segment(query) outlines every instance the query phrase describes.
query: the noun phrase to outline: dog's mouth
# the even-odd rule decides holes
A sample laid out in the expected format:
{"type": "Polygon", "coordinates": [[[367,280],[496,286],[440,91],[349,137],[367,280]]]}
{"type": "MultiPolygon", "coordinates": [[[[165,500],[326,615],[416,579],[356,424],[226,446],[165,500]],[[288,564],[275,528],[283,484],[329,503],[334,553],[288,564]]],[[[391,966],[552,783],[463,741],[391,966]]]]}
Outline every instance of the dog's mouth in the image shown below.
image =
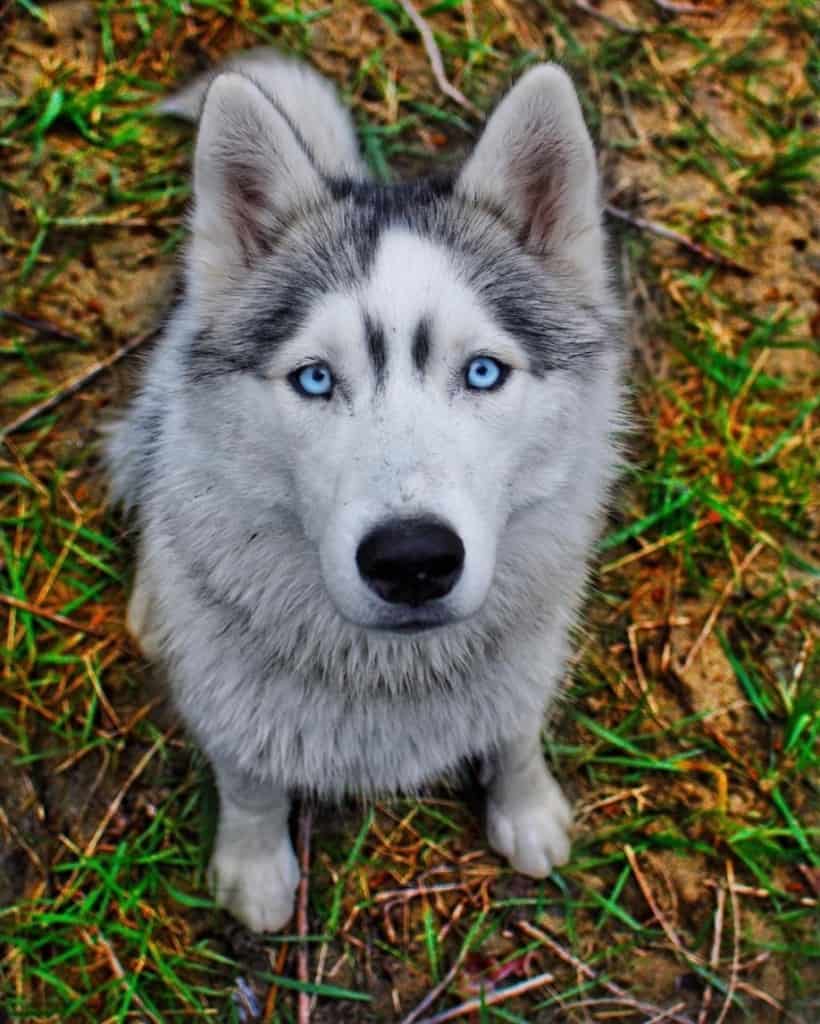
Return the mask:
{"type": "Polygon", "coordinates": [[[399,624],[386,626],[382,628],[404,634],[410,634],[426,632],[447,625],[446,621],[410,620],[399,624]]]}
{"type": "Polygon", "coordinates": [[[410,636],[425,633],[451,625],[456,620],[448,616],[439,614],[427,616],[417,616],[392,620],[377,621],[367,627],[372,630],[384,633],[391,633],[410,636]]]}

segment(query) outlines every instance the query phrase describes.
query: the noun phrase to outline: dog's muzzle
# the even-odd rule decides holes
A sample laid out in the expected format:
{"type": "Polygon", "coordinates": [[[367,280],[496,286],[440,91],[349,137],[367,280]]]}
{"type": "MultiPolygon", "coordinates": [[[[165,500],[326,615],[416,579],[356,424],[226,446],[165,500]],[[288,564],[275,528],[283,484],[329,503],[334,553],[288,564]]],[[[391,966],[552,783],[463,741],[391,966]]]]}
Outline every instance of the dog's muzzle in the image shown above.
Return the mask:
{"type": "Polygon", "coordinates": [[[456,584],[463,570],[465,555],[464,546],[459,536],[447,526],[434,520],[417,519],[390,520],[368,533],[357,549],[356,560],[360,575],[369,588],[385,602],[417,607],[447,595],[456,584]]]}

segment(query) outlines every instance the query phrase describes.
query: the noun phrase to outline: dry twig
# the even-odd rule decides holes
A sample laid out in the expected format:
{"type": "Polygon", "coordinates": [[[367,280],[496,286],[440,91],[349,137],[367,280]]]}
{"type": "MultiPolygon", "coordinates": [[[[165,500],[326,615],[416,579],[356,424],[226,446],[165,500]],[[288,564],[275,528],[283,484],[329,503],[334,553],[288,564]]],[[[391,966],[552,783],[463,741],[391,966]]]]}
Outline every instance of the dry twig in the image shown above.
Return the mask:
{"type": "Polygon", "coordinates": [[[635,999],[625,990],[618,985],[599,975],[595,970],[575,956],[545,932],[525,921],[521,921],[517,923],[519,929],[532,938],[537,939],[563,961],[571,966],[580,974],[591,980],[595,981],[614,996],[621,1003],[643,1014],[647,1014],[660,1020],[668,1020],[678,1024],[694,1024],[691,1018],[680,1013],[677,1008],[666,1009],[635,999]]]}
{"type": "Polygon", "coordinates": [[[476,997],[432,1017],[425,1018],[418,1024],[441,1024],[480,1010],[484,1006],[496,1005],[509,999],[550,983],[554,980],[554,974],[546,973],[532,977],[514,985],[487,993],[482,997],[476,997]]]}
{"type": "Polygon", "coordinates": [[[573,0],[573,4],[576,8],[607,25],[619,31],[627,34],[638,35],[646,30],[638,26],[633,26],[619,20],[605,13],[594,6],[586,0],[573,0]]]}
{"type": "Polygon", "coordinates": [[[412,22],[419,33],[430,63],[432,72],[439,89],[447,96],[479,119],[483,120],[484,116],[482,112],[464,96],[462,92],[450,83],[446,76],[442,56],[431,29],[425,20],[409,0],[399,0],[400,5],[412,22]]]}
{"type": "Polygon", "coordinates": [[[441,994],[445,992],[456,976],[467,951],[463,949],[462,953],[442,979],[432,988],[410,1013],[403,1018],[400,1024],[414,1024],[422,1013],[430,1007],[441,994]]]}
{"type": "MultiPolygon", "coordinates": [[[[624,1006],[632,1009],[632,1004],[614,996],[606,997],[592,998],[570,1002],[565,1002],[560,1005],[565,1013],[574,1009],[586,1009],[592,1007],[610,1007],[624,1006]]],[[[684,1008],[685,1004],[681,1002],[668,1009],[660,1009],[655,1015],[642,1021],[642,1024],[662,1024],[674,1018],[671,1016],[680,1009],[684,1008]]],[[[612,1016],[616,1021],[623,1015],[616,1010],[599,1018],[605,1020],[612,1016]]]]}
{"type": "Polygon", "coordinates": [[[31,614],[69,629],[97,637],[104,637],[106,634],[99,630],[70,618],[6,594],[0,594],[0,602],[31,614]]]}
{"type": "MultiPolygon", "coordinates": [[[[720,950],[723,926],[726,890],[721,884],[716,890],[716,903],[713,932],[713,940],[710,958],[710,967],[716,974],[719,964],[720,950]]],[[[707,1024],[714,989],[710,983],[705,988],[701,1007],[696,1024],[707,1024]]]]}
{"type": "Polygon", "coordinates": [[[28,410],[16,419],[7,424],[0,432],[0,437],[4,437],[22,429],[39,417],[49,412],[64,401],[76,394],[94,380],[102,373],[120,361],[132,352],[156,336],[157,330],[151,330],[135,337],[118,348],[110,355],[94,364],[49,398],[28,410]]]}
{"type": "Polygon", "coordinates": [[[679,245],[708,262],[712,263],[745,275],[752,274],[749,269],[733,260],[697,242],[683,234],[657,222],[638,216],[611,204],[606,204],[605,209],[607,214],[636,228],[642,230],[679,245]]]}
{"type": "Polygon", "coordinates": [[[143,754],[111,802],[93,835],[83,850],[83,857],[87,859],[93,855],[109,824],[118,811],[127,792],[143,772],[152,758],[174,733],[177,727],[173,726],[156,739],[154,743],[143,754]]]}
{"type": "Polygon", "coordinates": [[[627,629],[628,642],[639,691],[639,699],[643,699],[656,721],[661,721],[657,704],[652,695],[641,664],[637,641],[637,632],[641,625],[633,623],[627,629]]]}
{"type": "Polygon", "coordinates": [[[693,536],[697,532],[710,524],[709,520],[705,517],[680,530],[666,535],[657,541],[646,545],[635,551],[602,566],[598,571],[598,576],[603,576],[636,561],[640,560],[660,550],[685,538],[693,536]]]}
{"type": "Polygon", "coordinates": [[[758,542],[753,546],[725,586],[710,612],[699,635],[690,649],[684,662],[678,671],[679,675],[685,676],[693,664],[694,660],[712,631],[719,616],[736,586],[741,583],[743,574],[763,548],[763,542],[758,542]]]}
{"type": "MultiPolygon", "coordinates": [[[[128,983],[129,977],[110,943],[98,928],[96,928],[96,940],[102,947],[113,972],[117,978],[124,982],[128,983]]],[[[133,1000],[148,1019],[156,1024],[161,1024],[161,1020],[143,1001],[134,989],[132,995],[133,1000]]],[[[86,939],[89,945],[93,945],[93,940],[87,932],[83,931],[83,935],[86,939]]]]}
{"type": "MultiPolygon", "coordinates": [[[[297,932],[301,940],[298,951],[297,959],[298,977],[301,982],[309,984],[308,946],[305,941],[308,931],[308,917],[307,910],[309,886],[310,848],[312,825],[312,809],[303,806],[300,814],[298,839],[300,875],[297,896],[297,932]]],[[[309,1024],[311,1009],[310,993],[303,989],[298,992],[298,1009],[297,1014],[298,1024],[309,1024]]]]}
{"type": "MultiPolygon", "coordinates": [[[[276,1007],[279,990],[278,984],[274,981],[269,988],[264,1007],[262,1019],[262,1024],[271,1024],[276,1007]]],[[[280,947],[274,964],[272,953],[269,953],[275,976],[282,977],[284,974],[286,961],[289,953],[289,948],[287,944],[284,944],[280,947]]]]}
{"type": "Polygon", "coordinates": [[[651,889],[637,862],[637,858],[634,851],[630,845],[626,844],[624,848],[626,856],[636,880],[651,911],[670,943],[678,953],[688,960],[693,960],[692,955],[686,950],[677,934],[672,926],[666,919],[658,906],[651,889]]]}
{"type": "Polygon", "coordinates": [[[87,344],[84,340],[46,321],[22,315],[10,310],[0,309],[0,318],[25,327],[43,335],[58,338],[81,346],[87,344]]]}
{"type": "MultiPolygon", "coordinates": [[[[727,877],[733,922],[734,936],[733,958],[729,985],[724,1003],[716,1024],[722,1024],[731,1006],[735,991],[739,989],[774,1008],[789,1019],[794,1019],[777,1000],[756,987],[739,979],[740,955],[739,957],[740,929],[739,909],[734,877],[734,870],[731,862],[727,861],[727,877]]],[[[637,882],[655,918],[660,925],[672,946],[688,962],[699,967],[705,966],[703,958],[685,948],[673,928],[661,913],[646,879],[639,868],[634,850],[626,844],[625,852],[637,882]]]]}
{"type": "Polygon", "coordinates": [[[715,12],[708,8],[699,7],[691,4],[674,2],[674,0],[653,0],[654,4],[662,10],[669,13],[676,14],[687,14],[698,15],[706,17],[713,17],[715,12]]]}
{"type": "Polygon", "coordinates": [[[716,1024],[723,1024],[731,1006],[735,992],[738,986],[740,931],[740,919],[738,901],[735,886],[734,870],[731,860],[727,859],[726,864],[727,879],[732,917],[733,941],[733,952],[729,983],[725,999],[718,1018],[716,1024]]]}

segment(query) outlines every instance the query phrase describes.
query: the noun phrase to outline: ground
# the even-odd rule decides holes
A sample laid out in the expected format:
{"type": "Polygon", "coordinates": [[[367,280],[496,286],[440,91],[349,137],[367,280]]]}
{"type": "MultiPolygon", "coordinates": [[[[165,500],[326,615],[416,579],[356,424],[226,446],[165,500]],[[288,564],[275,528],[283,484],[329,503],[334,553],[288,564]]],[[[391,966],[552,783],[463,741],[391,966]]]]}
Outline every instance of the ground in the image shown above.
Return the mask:
{"type": "Polygon", "coordinates": [[[487,1021],[813,1021],[820,1017],[816,924],[820,875],[817,786],[816,519],[818,256],[817,14],[809,2],[451,0],[418,7],[443,56],[446,74],[479,111],[441,93],[416,27],[393,0],[333,4],[159,0],[37,5],[31,0],[0,0],[0,364],[5,442],[0,469],[0,613],[3,617],[0,695],[0,1021],[402,1021],[430,993],[417,1021],[474,1017],[487,1021]],[[550,761],[577,803],[578,823],[572,862],[541,884],[517,876],[488,852],[472,794],[299,813],[299,848],[311,865],[303,918],[287,935],[254,938],[209,903],[203,873],[215,808],[208,776],[122,626],[132,551],[126,523],[106,506],[98,466],[99,430],[128,394],[149,330],[170,300],[187,199],[191,131],[151,116],[151,103],[192,72],[245,45],[267,41],[306,57],[336,81],[355,113],[367,159],[381,178],[456,161],[480,130],[480,115],[521,70],[542,58],[558,59],[574,74],[602,158],[615,264],[631,313],[633,431],[628,442],[630,465],[612,507],[564,700],[545,740],[550,761]],[[112,355],[115,364],[67,395],[67,385],[112,355]]]}

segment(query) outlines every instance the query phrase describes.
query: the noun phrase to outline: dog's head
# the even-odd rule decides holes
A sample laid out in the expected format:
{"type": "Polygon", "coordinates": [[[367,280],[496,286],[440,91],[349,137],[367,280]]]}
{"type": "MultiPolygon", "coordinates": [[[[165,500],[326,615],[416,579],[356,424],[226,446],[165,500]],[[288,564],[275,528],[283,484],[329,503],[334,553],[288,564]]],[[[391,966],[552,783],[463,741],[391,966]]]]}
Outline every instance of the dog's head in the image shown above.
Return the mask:
{"type": "Polygon", "coordinates": [[[186,355],[188,386],[200,394],[199,443],[206,443],[222,483],[258,516],[286,516],[314,554],[323,586],[340,615],[356,625],[407,633],[466,619],[481,609],[506,565],[517,558],[515,531],[534,522],[560,538],[560,518],[571,516],[566,495],[582,486],[579,474],[593,474],[612,418],[615,316],[607,282],[594,152],[572,84],[563,70],[546,64],[527,73],[496,109],[472,155],[454,180],[390,186],[331,178],[318,167],[288,115],[244,75],[229,72],[214,79],[205,100],[196,148],[192,237],[187,260],[187,291],[199,327],[186,355]]]}

